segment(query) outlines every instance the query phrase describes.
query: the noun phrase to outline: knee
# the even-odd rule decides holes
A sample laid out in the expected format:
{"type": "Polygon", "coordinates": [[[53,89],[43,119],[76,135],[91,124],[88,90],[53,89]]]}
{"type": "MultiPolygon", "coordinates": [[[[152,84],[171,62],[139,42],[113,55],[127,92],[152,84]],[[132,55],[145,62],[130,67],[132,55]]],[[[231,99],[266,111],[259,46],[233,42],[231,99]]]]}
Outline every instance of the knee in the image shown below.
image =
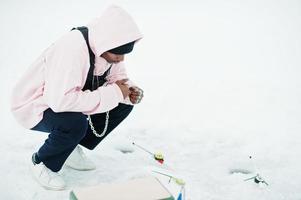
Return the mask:
{"type": "Polygon", "coordinates": [[[85,136],[88,126],[88,124],[86,116],[81,113],[68,113],[64,118],[60,128],[65,132],[72,135],[72,139],[76,140],[76,141],[80,140],[85,136]]]}
{"type": "Polygon", "coordinates": [[[127,115],[133,110],[134,106],[132,105],[123,104],[119,104],[119,106],[121,114],[127,115]]]}
{"type": "Polygon", "coordinates": [[[115,112],[111,113],[112,115],[122,119],[124,119],[130,114],[134,107],[133,105],[121,104],[120,103],[115,112]]]}
{"type": "Polygon", "coordinates": [[[73,121],[70,122],[73,124],[73,127],[81,130],[86,130],[88,122],[87,121],[87,117],[85,115],[81,114],[80,114],[77,116],[76,117],[73,121]]]}
{"type": "Polygon", "coordinates": [[[85,115],[81,114],[82,115],[75,117],[77,118],[73,120],[75,121],[72,121],[73,126],[72,127],[72,131],[71,131],[74,136],[74,139],[80,141],[86,134],[88,128],[88,124],[87,119],[85,115]]]}

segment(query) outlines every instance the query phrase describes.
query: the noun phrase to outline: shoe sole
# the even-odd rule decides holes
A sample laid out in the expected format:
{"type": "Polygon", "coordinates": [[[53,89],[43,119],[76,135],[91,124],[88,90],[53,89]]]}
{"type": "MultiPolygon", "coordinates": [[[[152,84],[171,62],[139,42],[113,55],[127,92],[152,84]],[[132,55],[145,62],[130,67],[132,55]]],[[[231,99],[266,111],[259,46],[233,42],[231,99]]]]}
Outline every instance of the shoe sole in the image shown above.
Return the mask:
{"type": "Polygon", "coordinates": [[[96,170],[96,166],[95,168],[88,168],[90,169],[85,168],[85,169],[73,167],[74,166],[70,166],[66,164],[63,166],[65,166],[72,169],[79,171],[89,171],[96,170]]]}
{"type": "Polygon", "coordinates": [[[33,178],[39,185],[48,190],[59,191],[65,190],[66,188],[66,186],[58,188],[50,187],[46,185],[45,185],[39,181],[39,179],[34,175],[33,170],[31,165],[30,167],[30,173],[33,178]]]}

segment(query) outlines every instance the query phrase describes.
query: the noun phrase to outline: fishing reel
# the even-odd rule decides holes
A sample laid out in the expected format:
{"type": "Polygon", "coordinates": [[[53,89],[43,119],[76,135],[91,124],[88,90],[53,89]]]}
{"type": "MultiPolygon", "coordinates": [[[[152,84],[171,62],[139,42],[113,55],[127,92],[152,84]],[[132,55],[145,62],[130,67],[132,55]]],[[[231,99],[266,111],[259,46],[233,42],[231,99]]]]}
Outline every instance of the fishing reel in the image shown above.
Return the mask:
{"type": "Polygon", "coordinates": [[[253,180],[255,183],[260,185],[265,184],[267,187],[268,185],[268,183],[258,174],[255,176],[244,180],[246,181],[253,180]]]}
{"type": "Polygon", "coordinates": [[[156,152],[158,153],[154,153],[154,159],[158,161],[159,163],[163,164],[164,160],[164,157],[162,153],[160,152],[156,152]]]}

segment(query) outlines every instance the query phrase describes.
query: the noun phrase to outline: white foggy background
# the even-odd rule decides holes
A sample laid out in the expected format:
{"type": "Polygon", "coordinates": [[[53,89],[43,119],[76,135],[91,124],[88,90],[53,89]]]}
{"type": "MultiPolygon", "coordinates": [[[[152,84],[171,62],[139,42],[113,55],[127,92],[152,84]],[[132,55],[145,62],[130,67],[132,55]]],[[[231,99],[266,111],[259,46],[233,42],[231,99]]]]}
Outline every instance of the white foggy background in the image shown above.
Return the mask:
{"type": "MultiPolygon", "coordinates": [[[[77,1],[42,1],[34,0],[26,1],[6,0],[0,2],[0,22],[1,26],[0,39],[0,68],[1,110],[0,153],[4,155],[1,161],[0,175],[6,183],[0,183],[0,193],[6,194],[11,199],[21,196],[11,189],[16,183],[22,189],[27,182],[22,176],[31,154],[46,137],[24,129],[17,124],[9,111],[9,96],[13,85],[39,54],[53,42],[73,27],[85,25],[96,16],[108,5],[114,3],[123,7],[132,15],[145,37],[135,46],[133,53],[126,57],[127,69],[130,78],[139,86],[145,90],[144,102],[137,106],[126,122],[114,131],[137,140],[151,148],[160,148],[169,156],[172,164],[182,175],[187,182],[187,193],[188,199],[271,199],[301,199],[301,150],[301,79],[301,2],[297,0],[270,0],[240,1],[236,0],[164,1],[103,1],[97,0],[77,1]],[[240,182],[246,177],[227,173],[233,169],[252,168],[247,155],[254,155],[256,163],[263,173],[270,185],[266,190],[259,189],[251,183],[240,182]]],[[[24,189],[25,199],[39,199],[39,193],[34,195],[24,189]]],[[[43,195],[47,193],[34,185],[35,190],[40,190],[43,195]]],[[[60,193],[57,197],[67,195],[60,193]]],[[[111,141],[117,138],[112,135],[111,141]]]]}

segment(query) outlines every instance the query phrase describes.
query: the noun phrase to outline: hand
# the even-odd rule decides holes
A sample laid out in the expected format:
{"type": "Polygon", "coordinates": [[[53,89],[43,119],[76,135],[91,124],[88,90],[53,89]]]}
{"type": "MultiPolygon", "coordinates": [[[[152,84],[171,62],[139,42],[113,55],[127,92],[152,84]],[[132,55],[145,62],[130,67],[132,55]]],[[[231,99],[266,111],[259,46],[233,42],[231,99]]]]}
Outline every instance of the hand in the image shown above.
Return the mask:
{"type": "Polygon", "coordinates": [[[128,80],[129,79],[121,79],[123,80],[119,80],[115,82],[119,87],[123,95],[124,99],[129,96],[131,92],[126,83],[128,80]]]}
{"type": "Polygon", "coordinates": [[[130,87],[129,90],[130,90],[130,94],[129,96],[130,100],[133,104],[137,104],[141,102],[142,98],[144,97],[143,90],[138,87],[134,86],[135,87],[130,87]]]}

